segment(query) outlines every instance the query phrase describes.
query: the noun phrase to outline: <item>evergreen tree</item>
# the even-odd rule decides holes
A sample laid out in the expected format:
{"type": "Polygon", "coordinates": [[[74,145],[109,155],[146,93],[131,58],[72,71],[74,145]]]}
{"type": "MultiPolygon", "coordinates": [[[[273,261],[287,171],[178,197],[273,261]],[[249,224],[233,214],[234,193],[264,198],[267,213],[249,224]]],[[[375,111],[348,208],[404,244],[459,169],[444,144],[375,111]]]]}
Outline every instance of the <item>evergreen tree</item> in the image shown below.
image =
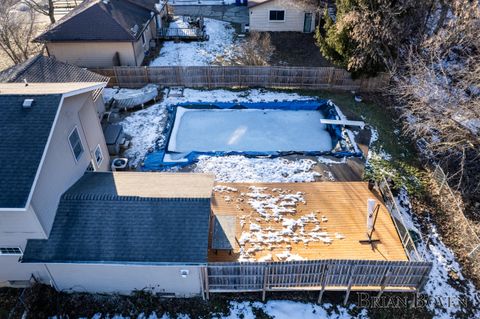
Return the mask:
{"type": "Polygon", "coordinates": [[[380,71],[383,71],[394,66],[399,51],[404,44],[409,44],[417,39],[423,24],[424,16],[426,12],[426,5],[425,1],[403,0],[336,0],[337,13],[334,21],[326,10],[322,22],[315,35],[317,43],[323,55],[335,64],[345,68],[355,75],[373,75],[380,71]]]}

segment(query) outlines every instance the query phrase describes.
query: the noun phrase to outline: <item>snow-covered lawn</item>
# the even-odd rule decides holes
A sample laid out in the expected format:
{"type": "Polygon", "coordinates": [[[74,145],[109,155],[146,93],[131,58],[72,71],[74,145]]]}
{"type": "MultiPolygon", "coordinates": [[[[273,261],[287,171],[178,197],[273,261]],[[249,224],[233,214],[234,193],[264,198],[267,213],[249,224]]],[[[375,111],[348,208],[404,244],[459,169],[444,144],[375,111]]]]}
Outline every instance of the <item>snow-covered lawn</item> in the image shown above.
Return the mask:
{"type": "Polygon", "coordinates": [[[283,158],[265,159],[247,158],[243,156],[236,156],[216,157],[202,156],[194,169],[195,172],[211,173],[215,174],[217,181],[226,182],[312,182],[321,174],[311,169],[316,165],[314,161],[305,159],[295,160],[288,160],[283,158]]]}
{"type": "MultiPolygon", "coordinates": [[[[230,302],[229,315],[212,314],[212,319],[255,319],[257,311],[262,311],[263,313],[276,319],[355,319],[368,319],[368,313],[366,309],[361,310],[355,309],[355,305],[351,305],[346,307],[325,303],[320,305],[311,303],[304,303],[292,301],[278,300],[273,300],[265,303],[257,302],[230,302]]],[[[142,314],[136,319],[190,319],[189,315],[181,314],[177,314],[173,317],[167,314],[158,317],[155,312],[150,314],[142,314]]],[[[131,317],[116,316],[106,317],[98,312],[92,319],[110,318],[115,319],[126,319],[131,317]]]]}
{"type": "MultiPolygon", "coordinates": [[[[434,314],[433,319],[445,319],[461,317],[470,318],[480,318],[480,300],[476,288],[470,280],[464,278],[461,267],[457,261],[452,251],[444,244],[433,223],[428,222],[427,233],[420,231],[421,227],[411,206],[408,194],[404,187],[399,192],[395,199],[399,208],[406,227],[411,233],[416,233],[418,238],[422,238],[416,244],[418,252],[424,260],[433,264],[429,279],[421,293],[426,294],[427,298],[427,309],[434,314]]],[[[388,160],[392,160],[392,156],[385,151],[379,144],[371,148],[367,160],[369,161],[381,158],[388,160]]],[[[381,137],[376,130],[372,128],[372,137],[371,144],[377,141],[381,141],[381,137]]],[[[384,173],[388,175],[389,171],[384,173]]]]}
{"type": "Polygon", "coordinates": [[[187,153],[193,151],[207,152],[212,151],[244,151],[261,152],[284,151],[332,151],[332,140],[330,134],[320,122],[323,117],[319,111],[298,111],[249,109],[245,110],[231,109],[214,110],[208,109],[194,110],[181,107],[177,109],[175,122],[168,147],[169,151],[187,153]]]}
{"type": "MultiPolygon", "coordinates": [[[[167,41],[163,43],[159,56],[150,63],[150,66],[204,66],[211,65],[216,59],[224,57],[231,57],[235,53],[234,40],[235,31],[230,23],[207,18],[204,19],[207,34],[210,40],[201,42],[197,41],[176,43],[173,41],[167,41]]],[[[174,21],[170,23],[170,28],[188,28],[188,24],[183,21],[183,17],[176,17],[174,21]]]]}
{"type": "MultiPolygon", "coordinates": [[[[426,261],[432,262],[433,266],[428,280],[424,288],[424,293],[430,297],[426,307],[434,313],[436,319],[443,319],[456,318],[460,313],[464,315],[473,312],[474,314],[472,318],[480,318],[480,302],[478,294],[472,282],[464,278],[461,267],[458,263],[453,253],[443,242],[434,224],[429,223],[428,228],[428,234],[424,241],[417,243],[417,249],[426,261]],[[450,276],[454,273],[454,277],[450,276]]],[[[411,231],[420,234],[420,226],[412,213],[412,208],[406,190],[402,189],[396,199],[407,228],[411,231]]]]}

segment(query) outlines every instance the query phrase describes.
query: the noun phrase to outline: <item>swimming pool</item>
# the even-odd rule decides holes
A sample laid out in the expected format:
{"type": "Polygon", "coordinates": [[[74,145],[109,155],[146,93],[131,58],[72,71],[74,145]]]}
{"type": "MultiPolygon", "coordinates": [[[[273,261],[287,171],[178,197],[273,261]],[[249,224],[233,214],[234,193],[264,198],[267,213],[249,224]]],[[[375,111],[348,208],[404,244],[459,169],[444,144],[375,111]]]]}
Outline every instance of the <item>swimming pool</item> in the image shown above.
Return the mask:
{"type": "Polygon", "coordinates": [[[281,110],[242,109],[190,109],[178,106],[172,132],[169,141],[168,152],[188,153],[193,151],[202,152],[214,152],[218,151],[227,152],[270,152],[277,151],[281,152],[296,151],[330,151],[332,147],[332,139],[324,124],[320,124],[320,119],[325,117],[318,111],[297,110],[293,111],[281,110]]]}
{"type": "Polygon", "coordinates": [[[185,103],[169,107],[167,124],[162,135],[165,142],[154,151],[146,156],[143,166],[145,170],[157,170],[164,166],[186,165],[194,162],[202,155],[216,156],[235,155],[242,155],[250,157],[260,157],[267,156],[274,157],[293,154],[312,155],[359,156],[358,152],[347,147],[341,126],[320,124],[320,119],[326,118],[333,119],[338,118],[337,109],[331,101],[323,100],[307,100],[288,102],[231,103],[185,103]]]}

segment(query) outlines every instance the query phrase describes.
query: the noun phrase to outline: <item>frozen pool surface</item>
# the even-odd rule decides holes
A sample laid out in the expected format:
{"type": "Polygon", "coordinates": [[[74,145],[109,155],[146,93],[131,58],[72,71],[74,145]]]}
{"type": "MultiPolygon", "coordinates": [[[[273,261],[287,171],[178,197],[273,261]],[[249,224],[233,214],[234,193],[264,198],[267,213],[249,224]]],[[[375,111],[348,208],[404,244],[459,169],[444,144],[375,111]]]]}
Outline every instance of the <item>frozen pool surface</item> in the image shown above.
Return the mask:
{"type": "Polygon", "coordinates": [[[175,152],[187,152],[196,151],[201,152],[224,151],[254,152],[293,151],[332,151],[332,140],[324,125],[320,124],[320,119],[324,117],[317,111],[287,111],[283,110],[235,109],[189,109],[178,107],[174,125],[168,147],[168,151],[175,152]]]}

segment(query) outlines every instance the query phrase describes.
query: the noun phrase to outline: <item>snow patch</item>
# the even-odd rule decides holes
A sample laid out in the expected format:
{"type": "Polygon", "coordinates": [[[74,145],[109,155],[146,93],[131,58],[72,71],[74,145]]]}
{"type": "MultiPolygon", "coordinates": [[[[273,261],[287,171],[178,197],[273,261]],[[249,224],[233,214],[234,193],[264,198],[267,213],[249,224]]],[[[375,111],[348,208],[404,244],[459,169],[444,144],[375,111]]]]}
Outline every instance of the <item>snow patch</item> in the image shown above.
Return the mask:
{"type": "MultiPolygon", "coordinates": [[[[149,66],[205,66],[213,64],[216,59],[222,57],[230,57],[235,54],[234,35],[235,31],[230,23],[212,19],[205,18],[204,21],[206,32],[209,37],[209,41],[196,41],[175,43],[174,41],[168,41],[164,42],[158,57],[151,62],[149,66]]],[[[174,21],[170,23],[170,28],[189,28],[188,24],[184,22],[183,17],[175,17],[174,21]]]]}
{"type": "Polygon", "coordinates": [[[312,160],[302,159],[293,161],[282,158],[267,159],[249,158],[242,156],[233,156],[217,157],[201,156],[194,169],[194,172],[215,174],[217,181],[224,182],[279,182],[283,183],[306,182],[312,182],[321,175],[312,169],[316,163],[312,160]]]}

